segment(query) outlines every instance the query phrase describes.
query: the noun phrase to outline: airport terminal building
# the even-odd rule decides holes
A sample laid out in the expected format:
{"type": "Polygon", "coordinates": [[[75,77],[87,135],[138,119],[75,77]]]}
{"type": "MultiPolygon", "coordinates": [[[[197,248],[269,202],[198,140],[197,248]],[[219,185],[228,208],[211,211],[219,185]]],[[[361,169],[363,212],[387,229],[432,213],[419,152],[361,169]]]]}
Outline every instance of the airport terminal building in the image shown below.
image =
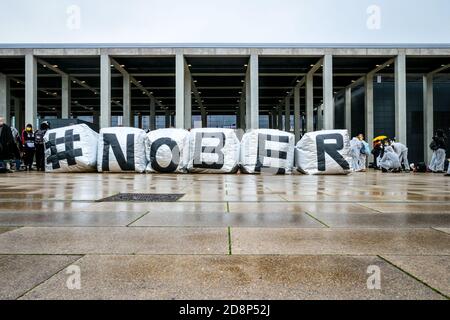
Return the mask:
{"type": "Polygon", "coordinates": [[[431,152],[428,146],[435,130],[439,128],[449,131],[450,125],[450,45],[348,45],[218,44],[214,45],[176,44],[50,44],[46,45],[0,44],[0,116],[19,129],[30,123],[36,125],[41,119],[73,119],[90,122],[97,128],[121,125],[151,129],[167,127],[187,128],[200,127],[220,127],[248,129],[261,128],[274,128],[293,132],[298,140],[302,133],[319,129],[347,128],[352,135],[363,132],[368,142],[378,135],[392,136],[409,147],[411,162],[431,159],[431,152]]]}

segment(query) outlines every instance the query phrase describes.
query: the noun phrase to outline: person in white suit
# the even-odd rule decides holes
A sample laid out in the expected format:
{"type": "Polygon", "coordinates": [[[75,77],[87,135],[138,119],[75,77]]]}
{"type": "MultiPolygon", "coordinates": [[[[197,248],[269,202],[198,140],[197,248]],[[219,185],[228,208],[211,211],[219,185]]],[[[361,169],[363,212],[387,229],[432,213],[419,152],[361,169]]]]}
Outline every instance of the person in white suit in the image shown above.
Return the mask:
{"type": "Polygon", "coordinates": [[[408,158],[408,148],[403,144],[399,142],[393,142],[391,145],[395,153],[398,155],[400,163],[403,167],[406,172],[410,172],[410,168],[408,158]]]}
{"type": "Polygon", "coordinates": [[[396,172],[400,170],[401,166],[400,162],[399,157],[392,147],[388,142],[385,146],[384,150],[384,154],[380,161],[380,168],[381,166],[383,172],[396,172]]]}

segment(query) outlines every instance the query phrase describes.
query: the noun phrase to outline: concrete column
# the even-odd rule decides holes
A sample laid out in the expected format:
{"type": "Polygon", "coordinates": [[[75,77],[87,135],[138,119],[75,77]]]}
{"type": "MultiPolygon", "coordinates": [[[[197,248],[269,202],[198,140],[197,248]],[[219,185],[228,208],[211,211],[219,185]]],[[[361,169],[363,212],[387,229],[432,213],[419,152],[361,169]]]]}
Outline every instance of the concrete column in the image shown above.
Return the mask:
{"type": "Polygon", "coordinates": [[[97,126],[98,127],[100,127],[100,115],[99,111],[93,111],[93,124],[97,126]]]}
{"type": "Polygon", "coordinates": [[[250,69],[250,105],[250,122],[247,123],[247,126],[251,129],[259,129],[259,69],[258,54],[251,54],[249,67],[250,69]]]}
{"type": "Polygon", "coordinates": [[[285,99],[285,131],[289,132],[290,130],[290,96],[287,96],[285,99]]]}
{"type": "Polygon", "coordinates": [[[281,107],[277,108],[277,113],[278,117],[277,121],[278,127],[279,130],[283,130],[283,115],[281,107]]]}
{"type": "Polygon", "coordinates": [[[328,130],[334,128],[334,104],[333,99],[334,101],[333,94],[333,58],[331,54],[327,54],[324,56],[323,67],[323,125],[323,129],[328,130]]]}
{"type": "Polygon", "coordinates": [[[202,125],[203,128],[207,128],[208,127],[207,118],[207,112],[205,111],[201,113],[201,117],[202,125]]]}
{"type": "Polygon", "coordinates": [[[130,127],[134,126],[134,120],[132,124],[131,105],[131,90],[130,75],[127,73],[123,75],[123,126],[127,127],[129,126],[130,127]]]}
{"type": "Polygon", "coordinates": [[[24,112],[21,100],[18,98],[14,98],[14,108],[15,124],[15,128],[19,130],[20,133],[22,129],[23,129],[25,125],[24,122],[25,122],[24,117],[24,112]]]}
{"type": "Polygon", "coordinates": [[[61,107],[61,118],[65,119],[69,119],[70,118],[71,108],[71,84],[70,79],[68,75],[62,75],[61,81],[61,90],[62,88],[61,95],[62,104],[61,107]]]}
{"type": "Polygon", "coordinates": [[[345,127],[348,131],[350,136],[352,135],[351,128],[351,116],[352,100],[351,102],[352,96],[352,89],[351,87],[347,87],[345,90],[345,127]]]}
{"type": "Polygon", "coordinates": [[[365,78],[365,140],[369,143],[371,143],[374,137],[374,105],[373,82],[373,74],[368,74],[365,78]]]}
{"type": "Polygon", "coordinates": [[[150,100],[150,109],[149,126],[150,130],[155,130],[156,128],[156,101],[154,97],[151,97],[150,100]]]}
{"type": "Polygon", "coordinates": [[[176,56],[176,99],[175,122],[175,128],[185,128],[185,91],[184,93],[185,87],[185,61],[184,57],[182,53],[177,53],[176,56]]]}
{"type": "Polygon", "coordinates": [[[245,124],[246,116],[246,112],[245,114],[246,108],[245,98],[244,100],[241,96],[240,102],[240,106],[239,109],[240,117],[239,128],[245,131],[246,127],[246,122],[245,124]]]}
{"type": "Polygon", "coordinates": [[[138,128],[142,129],[143,127],[143,123],[142,119],[143,121],[142,114],[140,113],[138,113],[138,128]]]}
{"type": "Polygon", "coordinates": [[[324,107],[322,103],[317,109],[317,122],[316,124],[317,130],[321,130],[324,129],[323,122],[323,107],[324,107]]]}
{"type": "Polygon", "coordinates": [[[306,76],[306,132],[310,132],[314,131],[314,120],[313,122],[314,116],[314,97],[313,78],[313,74],[312,72],[308,72],[306,76]]]}
{"type": "Polygon", "coordinates": [[[192,127],[192,93],[191,78],[190,73],[185,63],[184,82],[184,114],[184,122],[185,120],[184,127],[186,129],[188,129],[192,127]]]}
{"type": "Polygon", "coordinates": [[[35,57],[31,54],[27,54],[25,57],[25,121],[27,124],[30,123],[34,126],[36,125],[37,115],[37,62],[35,57]]]}
{"type": "MultiPolygon", "coordinates": [[[[171,117],[170,112],[167,108],[165,111],[165,126],[166,128],[170,128],[171,126],[171,117]]],[[[176,122],[178,118],[179,117],[176,117],[176,122]]]]}
{"type": "Polygon", "coordinates": [[[424,161],[428,164],[431,159],[432,153],[429,147],[429,144],[434,134],[434,110],[433,79],[433,75],[427,75],[423,77],[423,123],[424,131],[423,129],[424,153],[424,161]]]}
{"type": "Polygon", "coordinates": [[[10,107],[10,89],[9,80],[5,74],[0,73],[0,117],[4,118],[6,123],[9,125],[11,124],[11,120],[10,116],[11,112],[10,107]]]}
{"type": "Polygon", "coordinates": [[[244,94],[245,92],[245,128],[247,129],[251,129],[251,101],[250,74],[250,67],[248,67],[245,79],[244,94]]]}
{"type": "Polygon", "coordinates": [[[407,145],[407,127],[406,120],[407,122],[406,107],[406,53],[400,53],[395,59],[395,130],[396,140],[406,145],[407,145]]]}
{"type": "Polygon", "coordinates": [[[101,77],[100,82],[100,128],[111,127],[111,63],[109,55],[102,53],[100,61],[100,73],[101,77]]]}
{"type": "Polygon", "coordinates": [[[300,139],[301,115],[300,117],[300,87],[295,87],[294,90],[294,128],[295,142],[299,141],[300,139]]]}
{"type": "Polygon", "coordinates": [[[278,121],[277,123],[278,117],[277,110],[275,107],[272,112],[272,116],[273,120],[272,121],[272,129],[277,129],[278,127],[278,121]]]}

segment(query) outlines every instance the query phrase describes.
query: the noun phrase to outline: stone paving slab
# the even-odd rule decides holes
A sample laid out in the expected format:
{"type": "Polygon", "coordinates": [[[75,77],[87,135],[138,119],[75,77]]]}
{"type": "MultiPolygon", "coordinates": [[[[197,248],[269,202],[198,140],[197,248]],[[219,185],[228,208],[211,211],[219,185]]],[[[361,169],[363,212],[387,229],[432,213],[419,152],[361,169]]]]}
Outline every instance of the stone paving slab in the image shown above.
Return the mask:
{"type": "Polygon", "coordinates": [[[450,227],[450,214],[435,214],[431,213],[421,214],[418,213],[404,214],[393,213],[395,214],[381,213],[369,215],[367,214],[344,214],[340,213],[336,214],[330,213],[315,213],[313,216],[327,225],[331,227],[345,227],[368,228],[416,228],[439,227],[450,227]]]}
{"type": "Polygon", "coordinates": [[[14,227],[0,227],[0,234],[11,231],[17,229],[14,227]]]}
{"type": "Polygon", "coordinates": [[[228,228],[164,228],[124,227],[25,227],[0,235],[0,254],[124,254],[228,254],[228,228]]]}
{"type": "Polygon", "coordinates": [[[67,212],[37,213],[15,212],[13,213],[0,213],[0,226],[87,226],[126,226],[146,213],[136,212],[111,212],[107,213],[77,212],[67,212]]]}
{"type": "Polygon", "coordinates": [[[450,299],[450,256],[381,256],[399,268],[414,276],[433,288],[437,289],[440,292],[445,295],[450,299]]]}
{"type": "Polygon", "coordinates": [[[320,213],[340,213],[344,214],[363,213],[373,214],[378,212],[362,205],[350,203],[345,203],[329,202],[325,203],[317,202],[274,202],[268,203],[230,202],[229,205],[230,212],[241,213],[302,213],[307,212],[311,214],[320,213]]]}
{"type": "Polygon", "coordinates": [[[432,229],[384,229],[372,228],[368,229],[346,228],[305,229],[285,228],[232,228],[231,233],[233,254],[332,254],[365,255],[389,254],[396,255],[450,255],[450,237],[443,233],[432,229]]]}
{"type": "Polygon", "coordinates": [[[193,213],[149,213],[130,226],[186,226],[190,227],[201,226],[218,227],[222,226],[243,227],[276,227],[321,228],[325,226],[305,214],[270,213],[201,213],[197,214],[193,213]]]}
{"type": "Polygon", "coordinates": [[[387,203],[363,203],[363,205],[369,208],[385,213],[445,213],[450,214],[450,203],[407,203],[397,202],[399,203],[392,202],[387,203]]]}
{"type": "Polygon", "coordinates": [[[195,256],[141,256],[103,256],[86,256],[76,263],[81,269],[81,290],[68,290],[66,285],[67,274],[62,271],[24,296],[23,299],[444,299],[441,295],[379,258],[371,256],[195,256]],[[378,266],[381,272],[381,290],[371,290],[367,288],[368,266],[378,266]]]}
{"type": "Polygon", "coordinates": [[[450,228],[434,228],[437,230],[450,234],[450,228]]]}
{"type": "Polygon", "coordinates": [[[0,299],[16,299],[25,293],[46,280],[81,257],[82,256],[48,255],[0,255],[0,299]]]}

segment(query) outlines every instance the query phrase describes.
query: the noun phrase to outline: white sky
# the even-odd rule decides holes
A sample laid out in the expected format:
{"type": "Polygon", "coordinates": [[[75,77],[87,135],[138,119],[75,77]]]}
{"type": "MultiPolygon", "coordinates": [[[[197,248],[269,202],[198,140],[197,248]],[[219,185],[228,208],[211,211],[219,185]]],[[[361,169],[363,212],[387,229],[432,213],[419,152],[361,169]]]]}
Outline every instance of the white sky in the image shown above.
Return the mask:
{"type": "Polygon", "coordinates": [[[450,43],[450,0],[222,0],[121,0],[0,0],[0,43],[203,43],[450,43]],[[367,13],[367,9],[372,5],[376,5],[380,11],[380,19],[367,13]],[[66,11],[76,5],[72,14],[66,11]],[[79,16],[75,13],[79,9],[79,16]]]}

